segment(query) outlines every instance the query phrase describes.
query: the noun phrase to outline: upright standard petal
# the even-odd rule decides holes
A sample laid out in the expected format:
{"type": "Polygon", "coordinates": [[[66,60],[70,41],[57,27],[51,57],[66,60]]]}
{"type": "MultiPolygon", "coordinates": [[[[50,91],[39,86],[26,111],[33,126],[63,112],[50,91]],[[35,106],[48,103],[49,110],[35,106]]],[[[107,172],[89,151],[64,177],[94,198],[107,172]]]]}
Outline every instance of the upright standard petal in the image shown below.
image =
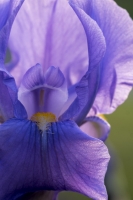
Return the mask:
{"type": "Polygon", "coordinates": [[[18,101],[17,92],[17,88],[13,77],[9,76],[5,71],[0,71],[0,105],[0,123],[1,123],[11,118],[15,117],[21,119],[26,118],[27,116],[25,109],[22,104],[18,101]]]}
{"type": "Polygon", "coordinates": [[[8,41],[9,36],[12,24],[16,15],[24,0],[11,0],[13,1],[7,0],[0,0],[0,68],[3,67],[4,61],[5,61],[5,57],[8,41]]]}
{"type": "Polygon", "coordinates": [[[75,123],[71,121],[65,121],[52,123],[47,130],[41,133],[35,122],[23,120],[13,119],[3,123],[0,127],[0,158],[1,162],[0,167],[0,199],[6,200],[15,198],[25,193],[43,190],[58,190],[56,191],[66,190],[79,192],[96,200],[106,200],[107,198],[106,190],[104,184],[104,178],[109,158],[108,150],[102,141],[91,137],[81,131],[75,123]]]}
{"type": "Polygon", "coordinates": [[[89,61],[88,70],[86,73],[75,87],[75,91],[77,95],[76,99],[74,101],[70,106],[66,112],[62,115],[62,119],[73,118],[79,125],[81,122],[85,117],[92,106],[93,103],[99,87],[100,75],[101,61],[105,53],[106,48],[105,39],[103,34],[96,22],[88,15],[81,9],[75,6],[73,6],[74,9],[77,14],[82,20],[81,20],[84,26],[86,33],[88,44],[89,61]]]}
{"type": "MultiPolygon", "coordinates": [[[[81,21],[86,31],[86,27],[85,23],[86,19],[83,14],[79,14],[84,12],[95,21],[104,35],[106,43],[106,51],[104,56],[101,60],[100,75],[100,79],[97,93],[95,101],[93,106],[95,113],[110,113],[114,111],[118,105],[120,105],[127,97],[132,87],[133,83],[133,24],[132,20],[126,11],[118,6],[114,1],[110,0],[70,0],[70,3],[73,8],[81,21]]],[[[95,47],[94,51],[98,49],[95,47]]],[[[87,30],[86,32],[87,36],[88,34],[87,30]]],[[[94,87],[91,84],[90,87],[94,87]]],[[[95,37],[94,40],[95,43],[95,37]]]]}
{"type": "Polygon", "coordinates": [[[51,66],[56,66],[60,68],[65,76],[70,82],[77,82],[84,74],[87,69],[88,62],[87,45],[85,33],[81,23],[69,4],[66,0],[40,0],[38,3],[38,0],[26,0],[23,5],[15,21],[12,29],[10,38],[9,42],[11,51],[19,54],[20,58],[17,68],[12,71],[13,75],[17,79],[19,83],[22,76],[28,69],[36,63],[40,63],[45,70],[51,66]]]}

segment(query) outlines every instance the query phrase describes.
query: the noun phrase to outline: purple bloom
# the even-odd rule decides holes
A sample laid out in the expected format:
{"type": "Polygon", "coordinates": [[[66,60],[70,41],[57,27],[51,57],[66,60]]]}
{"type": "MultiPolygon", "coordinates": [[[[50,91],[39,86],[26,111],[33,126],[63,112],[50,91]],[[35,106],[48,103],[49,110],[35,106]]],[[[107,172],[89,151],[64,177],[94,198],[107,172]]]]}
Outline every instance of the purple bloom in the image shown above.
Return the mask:
{"type": "Polygon", "coordinates": [[[102,113],[111,113],[120,104],[126,99],[133,83],[133,23],[126,11],[117,6],[113,0],[70,0],[70,2],[63,0],[11,0],[0,0],[0,84],[1,88],[0,101],[0,116],[1,121],[0,130],[0,199],[16,199],[20,196],[27,193],[42,190],[51,190],[58,191],[67,190],[76,191],[97,200],[103,200],[107,199],[106,190],[104,184],[104,178],[109,158],[108,151],[102,140],[105,140],[109,131],[109,125],[103,120],[96,116],[86,118],[86,116],[95,115],[102,113]],[[77,126],[86,123],[96,122],[102,129],[102,133],[101,140],[90,136],[93,130],[87,123],[89,132],[85,133],[77,126]],[[9,37],[9,45],[12,52],[12,62],[5,67],[4,63],[8,39],[9,37]],[[10,35],[10,30],[15,16],[15,20],[10,35]],[[21,8],[17,16],[16,15],[20,7],[21,8]],[[9,73],[10,70],[13,78],[9,73]],[[15,84],[14,76],[17,84],[15,84]]]}

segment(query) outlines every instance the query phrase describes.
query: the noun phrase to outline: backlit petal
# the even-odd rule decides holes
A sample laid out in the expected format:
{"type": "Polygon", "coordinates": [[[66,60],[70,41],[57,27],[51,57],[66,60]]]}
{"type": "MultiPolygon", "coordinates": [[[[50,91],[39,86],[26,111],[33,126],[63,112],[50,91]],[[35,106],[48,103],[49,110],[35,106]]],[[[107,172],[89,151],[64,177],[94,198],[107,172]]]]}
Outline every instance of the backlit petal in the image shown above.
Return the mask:
{"type": "Polygon", "coordinates": [[[20,57],[20,61],[16,68],[13,72],[13,74],[20,84],[20,80],[26,71],[32,66],[36,63],[40,63],[43,67],[44,71],[51,66],[55,66],[59,67],[65,76],[70,82],[76,82],[82,77],[85,72],[87,68],[88,62],[87,45],[85,33],[81,24],[79,20],[69,4],[67,0],[33,0],[26,0],[23,5],[13,25],[13,26],[10,38],[10,47],[13,52],[17,52],[20,57]]]}
{"type": "MultiPolygon", "coordinates": [[[[95,21],[104,35],[106,43],[106,51],[104,56],[101,61],[100,74],[100,80],[96,98],[93,106],[96,113],[110,113],[114,111],[118,105],[120,105],[127,97],[132,87],[133,83],[133,24],[132,20],[126,11],[118,6],[114,1],[110,0],[70,0],[70,4],[71,4],[82,23],[86,31],[87,26],[85,23],[86,19],[82,13],[85,13],[95,21]]],[[[94,51],[98,51],[96,45],[94,51]]],[[[94,87],[92,84],[90,87],[94,87]]],[[[88,35],[87,30],[86,33],[88,35]]],[[[94,42],[95,44],[95,37],[94,42]]]]}
{"type": "MultiPolygon", "coordinates": [[[[71,5],[81,21],[84,27],[86,34],[88,43],[89,63],[88,70],[76,86],[75,91],[76,89],[77,97],[73,103],[64,114],[63,113],[62,119],[73,118],[79,125],[81,121],[82,121],[89,111],[93,103],[99,87],[99,83],[101,74],[100,68],[101,70],[101,61],[105,53],[106,47],[105,39],[103,34],[97,23],[88,14],[84,12],[83,8],[78,5],[78,3],[73,4],[70,0],[71,4],[71,5]]],[[[77,2],[79,1],[74,1],[77,2]]]]}

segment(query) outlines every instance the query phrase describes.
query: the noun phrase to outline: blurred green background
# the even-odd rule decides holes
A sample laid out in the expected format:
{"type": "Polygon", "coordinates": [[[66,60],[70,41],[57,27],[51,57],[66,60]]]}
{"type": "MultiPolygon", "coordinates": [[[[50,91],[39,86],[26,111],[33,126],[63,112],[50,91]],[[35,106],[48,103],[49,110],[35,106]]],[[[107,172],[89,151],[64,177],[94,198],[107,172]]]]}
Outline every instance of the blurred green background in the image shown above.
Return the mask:
{"type": "MultiPolygon", "coordinates": [[[[118,107],[116,111],[112,114],[111,115],[107,115],[106,118],[111,125],[111,132],[107,142],[113,151],[113,152],[115,156],[116,168],[112,174],[111,174],[109,183],[112,190],[115,194],[115,197],[111,198],[108,199],[111,200],[133,200],[133,92],[131,92],[128,99],[127,99],[125,103],[118,107]]],[[[76,193],[74,193],[64,192],[60,194],[60,200],[87,200],[88,198],[76,193]]],[[[129,14],[133,19],[133,0],[116,0],[117,3],[122,7],[128,10],[129,14]]]]}

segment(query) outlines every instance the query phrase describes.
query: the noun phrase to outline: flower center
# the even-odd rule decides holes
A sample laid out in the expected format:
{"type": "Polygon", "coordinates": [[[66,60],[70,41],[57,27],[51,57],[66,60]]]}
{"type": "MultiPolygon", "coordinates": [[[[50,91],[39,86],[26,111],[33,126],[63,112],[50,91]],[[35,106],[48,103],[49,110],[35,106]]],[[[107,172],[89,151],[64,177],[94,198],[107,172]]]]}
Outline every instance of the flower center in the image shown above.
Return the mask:
{"type": "Polygon", "coordinates": [[[42,112],[42,113],[39,112],[35,114],[31,117],[31,121],[36,122],[39,129],[43,132],[49,129],[49,128],[51,122],[56,122],[56,116],[52,113],[48,112],[46,113],[42,112]]]}

